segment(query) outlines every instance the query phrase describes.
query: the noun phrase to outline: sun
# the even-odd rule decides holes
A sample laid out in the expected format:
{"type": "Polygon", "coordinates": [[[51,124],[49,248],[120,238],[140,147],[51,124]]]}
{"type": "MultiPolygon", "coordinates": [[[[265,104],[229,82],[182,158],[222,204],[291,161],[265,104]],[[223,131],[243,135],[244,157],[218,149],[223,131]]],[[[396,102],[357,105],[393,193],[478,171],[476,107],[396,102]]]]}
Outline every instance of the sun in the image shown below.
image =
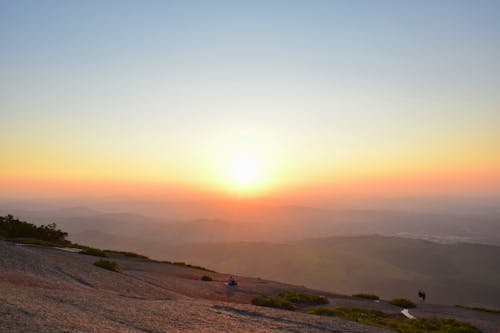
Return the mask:
{"type": "Polygon", "coordinates": [[[208,158],[207,171],[210,170],[211,184],[210,184],[215,191],[223,193],[231,197],[261,197],[273,192],[279,181],[278,164],[276,152],[268,145],[262,145],[257,142],[247,143],[242,143],[235,139],[232,140],[228,140],[218,145],[216,150],[209,152],[208,158]]]}
{"type": "Polygon", "coordinates": [[[249,154],[238,154],[232,158],[230,163],[231,181],[235,187],[240,188],[245,188],[254,187],[258,185],[262,180],[262,167],[258,160],[253,156],[249,154]]]}
{"type": "Polygon", "coordinates": [[[264,173],[262,161],[260,161],[258,157],[249,153],[239,153],[230,158],[228,165],[227,183],[235,190],[242,192],[247,192],[255,190],[264,185],[264,173]]]}

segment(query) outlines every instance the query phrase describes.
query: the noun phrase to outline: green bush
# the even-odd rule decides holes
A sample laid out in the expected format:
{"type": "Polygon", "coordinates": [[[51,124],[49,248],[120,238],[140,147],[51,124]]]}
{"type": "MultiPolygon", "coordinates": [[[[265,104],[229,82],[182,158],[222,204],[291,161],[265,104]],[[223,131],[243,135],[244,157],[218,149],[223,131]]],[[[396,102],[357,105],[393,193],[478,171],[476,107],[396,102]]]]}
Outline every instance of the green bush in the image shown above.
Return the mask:
{"type": "Polygon", "coordinates": [[[60,246],[66,246],[70,242],[65,239],[68,234],[58,229],[56,224],[54,223],[38,226],[18,219],[11,215],[3,216],[0,216],[0,234],[6,239],[30,239],[43,241],[60,246]]]}
{"type": "Polygon", "coordinates": [[[109,270],[117,272],[121,272],[121,269],[118,263],[117,262],[104,259],[100,259],[100,260],[94,263],[95,266],[103,268],[109,270]]]}
{"type": "Polygon", "coordinates": [[[361,293],[352,295],[354,297],[367,299],[372,300],[378,300],[380,299],[379,296],[372,294],[364,293],[361,293]]]}
{"type": "Polygon", "coordinates": [[[173,263],[166,261],[163,262],[166,263],[172,264],[178,266],[187,267],[192,268],[209,272],[215,273],[215,271],[211,270],[201,266],[194,265],[188,264],[184,262],[173,262],[173,263]]]}
{"type": "Polygon", "coordinates": [[[201,278],[202,281],[210,281],[214,280],[209,276],[207,275],[203,275],[201,278]]]}
{"type": "Polygon", "coordinates": [[[456,305],[456,307],[457,307],[470,310],[486,312],[493,313],[500,313],[500,310],[498,309],[484,307],[480,307],[461,305],[456,305]]]}
{"type": "Polygon", "coordinates": [[[425,319],[408,319],[399,314],[391,314],[376,310],[354,308],[336,307],[317,307],[307,311],[307,313],[325,316],[332,316],[369,325],[380,327],[402,333],[480,333],[482,332],[470,324],[452,319],[433,318],[425,319]]]}
{"type": "Polygon", "coordinates": [[[95,256],[102,257],[107,257],[106,252],[102,250],[95,248],[84,248],[80,253],[82,254],[95,256]]]}
{"type": "Polygon", "coordinates": [[[269,307],[274,308],[289,310],[295,310],[294,306],[290,301],[268,295],[262,295],[252,300],[252,304],[259,306],[269,307]]]}
{"type": "Polygon", "coordinates": [[[12,241],[18,243],[33,245],[37,245],[51,247],[57,247],[68,246],[72,244],[68,241],[60,242],[52,242],[30,237],[18,237],[16,238],[9,238],[6,240],[12,241]]]}
{"type": "Polygon", "coordinates": [[[404,308],[415,308],[416,306],[416,304],[409,300],[404,298],[397,298],[389,301],[390,304],[404,308]]]}
{"type": "Polygon", "coordinates": [[[279,293],[279,296],[284,299],[293,303],[305,304],[312,305],[317,305],[328,304],[329,302],[326,297],[322,296],[315,295],[303,292],[290,290],[286,290],[279,293]]]}
{"type": "Polygon", "coordinates": [[[150,259],[147,256],[132,252],[124,251],[122,251],[112,250],[107,249],[103,251],[109,253],[120,254],[128,257],[144,259],[150,259]]]}

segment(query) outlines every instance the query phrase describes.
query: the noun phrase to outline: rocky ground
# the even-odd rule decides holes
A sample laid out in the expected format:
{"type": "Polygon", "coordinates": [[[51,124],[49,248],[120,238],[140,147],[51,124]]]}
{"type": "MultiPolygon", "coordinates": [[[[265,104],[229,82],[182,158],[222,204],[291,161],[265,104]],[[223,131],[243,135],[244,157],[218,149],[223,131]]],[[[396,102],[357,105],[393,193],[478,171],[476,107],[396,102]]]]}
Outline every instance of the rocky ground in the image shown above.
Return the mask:
{"type": "MultiPolygon", "coordinates": [[[[228,276],[224,274],[210,273],[196,269],[117,255],[111,258],[120,264],[123,273],[108,271],[92,265],[99,258],[48,248],[16,245],[10,242],[0,241],[0,332],[225,332],[388,332],[382,329],[333,318],[322,317],[300,313],[252,306],[250,302],[255,296],[298,287],[254,278],[237,277],[238,287],[229,287],[224,284],[228,276]],[[215,280],[210,282],[200,281],[201,275],[209,274],[215,280]]],[[[471,322],[487,333],[499,332],[500,319],[498,315],[442,306],[425,305],[411,311],[416,317],[435,316],[453,317],[471,322]]],[[[399,313],[400,309],[384,302],[376,302],[339,295],[324,293],[334,306],[353,306],[367,308],[374,308],[399,313]]]]}

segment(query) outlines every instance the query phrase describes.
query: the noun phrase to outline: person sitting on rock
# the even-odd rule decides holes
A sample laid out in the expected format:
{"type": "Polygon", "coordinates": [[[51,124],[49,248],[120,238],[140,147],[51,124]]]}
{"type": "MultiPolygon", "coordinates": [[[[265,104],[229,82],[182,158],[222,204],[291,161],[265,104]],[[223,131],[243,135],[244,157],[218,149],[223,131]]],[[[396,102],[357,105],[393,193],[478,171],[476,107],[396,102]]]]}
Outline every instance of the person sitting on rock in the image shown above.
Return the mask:
{"type": "Polygon", "coordinates": [[[236,280],[231,276],[228,279],[228,285],[231,286],[236,286],[237,284],[236,280]]]}

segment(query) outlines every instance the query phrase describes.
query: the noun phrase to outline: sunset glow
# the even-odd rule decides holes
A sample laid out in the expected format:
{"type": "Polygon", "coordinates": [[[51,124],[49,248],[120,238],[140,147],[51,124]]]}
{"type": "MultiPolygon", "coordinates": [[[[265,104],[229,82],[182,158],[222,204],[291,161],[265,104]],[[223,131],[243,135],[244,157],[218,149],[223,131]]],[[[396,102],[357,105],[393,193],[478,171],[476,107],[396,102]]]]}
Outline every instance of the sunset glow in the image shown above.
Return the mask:
{"type": "Polygon", "coordinates": [[[236,155],[231,162],[230,169],[231,167],[231,180],[235,187],[243,189],[258,186],[262,181],[262,171],[261,166],[255,157],[244,154],[236,155]]]}
{"type": "Polygon", "coordinates": [[[13,2],[2,5],[0,40],[5,49],[0,55],[0,152],[3,157],[0,172],[0,195],[27,193],[69,195],[118,193],[126,195],[137,193],[136,187],[153,192],[209,193],[213,196],[256,197],[280,197],[307,191],[309,198],[335,193],[373,195],[442,193],[450,195],[500,192],[500,100],[499,35],[498,22],[488,14],[495,11],[461,4],[453,12],[443,3],[431,11],[415,2],[407,7],[395,5],[388,11],[368,3],[363,15],[342,3],[319,3],[313,6],[302,5],[232,4],[220,12],[202,1],[199,10],[180,4],[161,3],[134,10],[128,7],[118,19],[112,5],[95,2],[59,5],[57,14],[42,6],[22,7],[13,2]],[[425,17],[439,12],[439,19],[428,16],[424,30],[415,16],[425,17]],[[344,19],[351,14],[356,20],[344,19]]]}

